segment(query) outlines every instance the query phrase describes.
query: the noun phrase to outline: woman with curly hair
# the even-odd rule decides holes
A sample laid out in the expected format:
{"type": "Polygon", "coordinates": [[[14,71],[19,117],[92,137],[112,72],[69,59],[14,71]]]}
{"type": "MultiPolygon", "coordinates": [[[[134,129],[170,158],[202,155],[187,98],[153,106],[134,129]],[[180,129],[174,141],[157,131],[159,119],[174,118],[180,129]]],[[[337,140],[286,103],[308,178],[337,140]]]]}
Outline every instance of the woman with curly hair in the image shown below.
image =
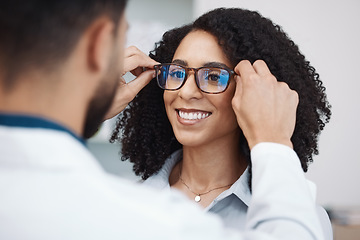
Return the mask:
{"type": "MultiPolygon", "coordinates": [[[[288,145],[294,149],[300,160],[302,168],[306,172],[314,154],[318,154],[318,135],[330,118],[331,113],[322,82],[314,69],[300,52],[298,48],[280,28],[256,12],[240,9],[226,9],[220,8],[205,14],[191,24],[166,32],[149,57],[162,64],[155,66],[157,77],[146,86],[130,104],[119,119],[111,141],[119,140],[122,144],[122,160],[130,160],[134,165],[134,173],[141,176],[145,184],[164,189],[177,189],[210,212],[220,215],[227,226],[239,229],[244,225],[251,194],[251,175],[250,144],[240,128],[233,107],[232,100],[238,79],[253,71],[262,76],[270,76],[298,93],[299,101],[296,116],[296,122],[291,141],[288,145]]],[[[327,239],[331,239],[332,232],[329,220],[325,211],[319,206],[319,216],[327,239]]]]}

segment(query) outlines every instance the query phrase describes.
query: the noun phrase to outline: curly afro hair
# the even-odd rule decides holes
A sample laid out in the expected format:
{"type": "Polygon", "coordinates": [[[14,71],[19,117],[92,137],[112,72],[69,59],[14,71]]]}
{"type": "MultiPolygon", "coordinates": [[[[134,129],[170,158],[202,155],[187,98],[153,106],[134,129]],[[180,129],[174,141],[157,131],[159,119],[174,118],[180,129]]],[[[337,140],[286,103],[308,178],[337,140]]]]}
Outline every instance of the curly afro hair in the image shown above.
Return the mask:
{"type": "MultiPolygon", "coordinates": [[[[298,91],[299,99],[295,129],[292,138],[293,147],[300,159],[302,168],[306,172],[314,154],[318,154],[318,137],[325,124],[329,122],[331,115],[330,106],[327,100],[323,84],[315,70],[300,52],[297,46],[283,31],[280,26],[276,25],[270,20],[263,17],[257,12],[241,9],[234,9],[218,8],[203,15],[191,24],[165,32],[161,41],[156,44],[155,50],[150,53],[150,57],[161,63],[171,62],[177,48],[184,37],[191,31],[202,30],[211,34],[217,38],[219,44],[234,67],[242,60],[246,59],[253,63],[259,59],[264,60],[272,73],[279,81],[286,82],[292,90],[298,91]]],[[[163,90],[158,87],[154,78],[135,98],[118,118],[117,124],[110,141],[120,141],[122,145],[122,161],[129,160],[134,164],[133,168],[136,175],[140,175],[144,180],[159,171],[165,162],[166,158],[176,150],[182,148],[181,144],[176,140],[166,113],[163,100],[163,90]]],[[[247,158],[251,170],[250,151],[245,138],[242,134],[239,147],[247,158]]]]}

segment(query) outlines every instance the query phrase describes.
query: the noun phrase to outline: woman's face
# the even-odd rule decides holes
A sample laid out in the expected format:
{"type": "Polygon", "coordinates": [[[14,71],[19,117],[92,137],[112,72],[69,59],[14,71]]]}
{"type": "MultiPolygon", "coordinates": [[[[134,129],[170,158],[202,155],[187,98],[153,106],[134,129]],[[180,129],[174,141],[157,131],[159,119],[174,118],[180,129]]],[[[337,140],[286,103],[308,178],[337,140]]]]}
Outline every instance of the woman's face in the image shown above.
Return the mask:
{"type": "MultiPolygon", "coordinates": [[[[225,92],[217,94],[211,94],[203,93],[197,86],[192,72],[185,83],[179,90],[173,91],[165,91],[163,96],[167,114],[177,140],[184,146],[199,146],[218,140],[227,139],[233,141],[238,135],[239,129],[235,115],[231,105],[231,101],[235,90],[235,81],[231,78],[230,84],[225,92]],[[199,117],[195,120],[188,116],[196,114],[198,117],[200,112],[200,120],[199,117]]],[[[213,64],[217,65],[219,64],[226,65],[229,69],[233,68],[222,50],[214,36],[204,31],[197,30],[189,33],[181,42],[176,51],[173,58],[173,62],[188,67],[197,68],[213,64]]]]}

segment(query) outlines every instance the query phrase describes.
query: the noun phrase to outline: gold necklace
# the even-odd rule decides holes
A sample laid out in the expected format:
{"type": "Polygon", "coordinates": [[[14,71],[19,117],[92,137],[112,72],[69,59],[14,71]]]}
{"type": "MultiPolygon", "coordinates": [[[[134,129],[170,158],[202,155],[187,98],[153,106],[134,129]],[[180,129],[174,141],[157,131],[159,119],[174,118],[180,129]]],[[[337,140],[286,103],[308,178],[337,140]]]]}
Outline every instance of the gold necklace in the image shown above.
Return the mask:
{"type": "Polygon", "coordinates": [[[234,183],[230,184],[227,184],[229,185],[219,187],[212,189],[209,190],[205,192],[201,193],[194,192],[185,182],[181,177],[181,170],[180,168],[179,174],[179,178],[182,184],[184,184],[189,191],[196,195],[194,199],[197,203],[201,201],[201,196],[211,192],[212,191],[219,189],[228,187],[232,185],[234,183]]]}

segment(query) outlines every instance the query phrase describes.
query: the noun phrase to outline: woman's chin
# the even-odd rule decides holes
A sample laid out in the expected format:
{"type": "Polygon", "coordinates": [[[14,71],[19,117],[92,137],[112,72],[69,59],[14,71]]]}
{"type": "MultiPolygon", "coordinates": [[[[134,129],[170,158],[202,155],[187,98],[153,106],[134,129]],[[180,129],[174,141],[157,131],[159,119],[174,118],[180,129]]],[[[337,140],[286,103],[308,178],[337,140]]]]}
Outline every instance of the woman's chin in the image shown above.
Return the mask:
{"type": "Polygon", "coordinates": [[[191,136],[187,137],[183,136],[181,137],[176,137],[176,138],[180,144],[181,143],[184,147],[196,147],[201,146],[206,144],[206,141],[204,141],[204,138],[200,138],[192,136],[190,137],[191,136]]]}

